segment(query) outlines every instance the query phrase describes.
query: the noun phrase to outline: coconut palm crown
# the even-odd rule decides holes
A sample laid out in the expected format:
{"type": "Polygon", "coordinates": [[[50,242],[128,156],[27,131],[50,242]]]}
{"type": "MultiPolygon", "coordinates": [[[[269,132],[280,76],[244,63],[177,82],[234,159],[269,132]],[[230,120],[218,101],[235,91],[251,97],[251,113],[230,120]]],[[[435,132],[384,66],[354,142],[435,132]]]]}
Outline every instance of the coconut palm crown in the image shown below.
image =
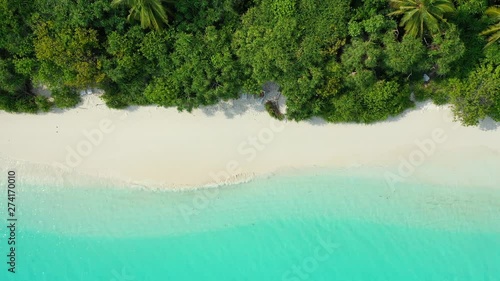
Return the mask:
{"type": "Polygon", "coordinates": [[[446,22],[445,15],[454,12],[455,8],[451,0],[390,0],[390,5],[395,10],[388,15],[402,15],[400,26],[404,27],[406,32],[405,35],[417,37],[418,36],[423,37],[425,29],[434,34],[440,31],[440,22],[446,22]]]}
{"type": "Polygon", "coordinates": [[[124,5],[130,7],[129,13],[128,20],[133,19],[139,20],[142,28],[153,28],[157,30],[161,29],[161,27],[168,23],[168,19],[167,12],[163,3],[168,1],[162,0],[113,0],[112,3],[113,6],[124,5]]]}
{"type": "Polygon", "coordinates": [[[496,6],[491,6],[493,7],[489,7],[486,11],[486,15],[487,15],[492,18],[495,22],[494,24],[493,24],[487,29],[480,34],[489,36],[488,39],[488,44],[485,46],[488,46],[496,42],[500,39],[500,7],[496,6]]]}

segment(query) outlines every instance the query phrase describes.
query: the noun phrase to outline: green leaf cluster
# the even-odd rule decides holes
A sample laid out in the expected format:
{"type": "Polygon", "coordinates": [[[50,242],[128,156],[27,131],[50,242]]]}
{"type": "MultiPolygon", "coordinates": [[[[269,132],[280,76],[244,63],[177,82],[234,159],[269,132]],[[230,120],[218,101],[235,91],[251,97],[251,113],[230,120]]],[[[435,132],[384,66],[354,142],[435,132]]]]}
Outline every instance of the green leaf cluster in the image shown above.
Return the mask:
{"type": "MultiPolygon", "coordinates": [[[[468,125],[474,125],[487,115],[498,121],[498,66],[500,62],[500,48],[498,42],[498,6],[488,7],[488,0],[329,0],[113,0],[0,0],[0,109],[12,112],[45,112],[55,107],[68,108],[77,105],[80,99],[78,92],[88,88],[99,88],[105,91],[103,98],[110,108],[123,108],[133,105],[157,105],[191,111],[195,108],[239,97],[242,93],[259,94],[267,81],[277,83],[286,101],[286,118],[297,121],[317,116],[332,122],[376,122],[399,114],[415,105],[412,97],[419,101],[430,99],[439,104],[451,103],[457,119],[468,125]],[[33,89],[42,84],[53,92],[50,98],[36,94],[33,89]]],[[[267,105],[271,115],[277,113],[267,105]]]]}

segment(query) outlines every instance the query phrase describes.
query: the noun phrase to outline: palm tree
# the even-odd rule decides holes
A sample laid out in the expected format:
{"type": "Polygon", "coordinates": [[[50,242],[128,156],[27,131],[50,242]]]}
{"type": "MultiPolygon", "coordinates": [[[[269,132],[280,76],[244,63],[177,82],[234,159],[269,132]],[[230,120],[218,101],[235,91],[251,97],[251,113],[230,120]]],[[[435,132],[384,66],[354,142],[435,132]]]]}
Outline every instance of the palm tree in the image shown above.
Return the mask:
{"type": "Polygon", "coordinates": [[[481,35],[491,35],[488,39],[488,43],[486,47],[492,44],[500,39],[500,7],[499,7],[491,6],[493,7],[490,7],[486,10],[486,14],[493,19],[496,23],[492,24],[489,28],[482,32],[481,35]]]}
{"type": "Polygon", "coordinates": [[[403,15],[399,26],[404,26],[407,35],[416,37],[418,36],[423,37],[424,29],[428,29],[432,34],[440,31],[439,26],[440,22],[446,22],[444,15],[455,11],[455,8],[451,0],[390,0],[391,7],[397,10],[388,15],[403,15]]]}
{"type": "Polygon", "coordinates": [[[141,28],[153,28],[157,30],[161,29],[165,24],[168,24],[168,18],[167,13],[168,11],[163,4],[166,2],[170,3],[174,1],[160,0],[112,0],[112,6],[125,5],[130,7],[129,14],[127,18],[129,20],[132,18],[141,21],[141,28]]]}

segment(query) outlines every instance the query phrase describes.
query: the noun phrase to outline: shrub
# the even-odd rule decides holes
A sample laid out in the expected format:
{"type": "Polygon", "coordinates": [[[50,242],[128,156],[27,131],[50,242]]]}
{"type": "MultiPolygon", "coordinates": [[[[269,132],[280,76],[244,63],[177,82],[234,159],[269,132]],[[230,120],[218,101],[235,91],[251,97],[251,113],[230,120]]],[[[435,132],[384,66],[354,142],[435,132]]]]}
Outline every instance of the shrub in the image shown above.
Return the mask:
{"type": "Polygon", "coordinates": [[[15,112],[24,113],[36,114],[38,111],[38,107],[36,104],[33,96],[24,96],[23,99],[20,99],[15,102],[15,112]]]}
{"type": "Polygon", "coordinates": [[[0,110],[3,110],[7,112],[26,113],[37,113],[38,107],[35,101],[34,95],[23,93],[9,93],[0,91],[0,110]]]}
{"type": "Polygon", "coordinates": [[[267,111],[272,117],[277,119],[280,120],[284,120],[285,115],[281,113],[279,107],[278,103],[274,101],[268,101],[265,103],[265,107],[267,111]]]}
{"type": "Polygon", "coordinates": [[[54,99],[54,104],[59,108],[68,108],[75,107],[81,100],[81,98],[78,92],[73,88],[63,86],[52,91],[52,96],[54,99]]]}
{"type": "Polygon", "coordinates": [[[43,112],[49,112],[53,105],[53,103],[49,101],[47,97],[39,95],[38,94],[35,98],[35,102],[39,110],[43,112]]]}

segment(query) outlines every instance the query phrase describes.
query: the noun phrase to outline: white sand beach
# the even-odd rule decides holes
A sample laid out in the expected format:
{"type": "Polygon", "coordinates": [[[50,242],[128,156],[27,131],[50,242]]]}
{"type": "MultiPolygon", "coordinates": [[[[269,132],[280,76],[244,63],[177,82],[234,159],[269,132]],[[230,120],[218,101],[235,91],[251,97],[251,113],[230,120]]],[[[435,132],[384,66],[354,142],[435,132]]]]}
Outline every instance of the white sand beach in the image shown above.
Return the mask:
{"type": "Polygon", "coordinates": [[[372,125],[346,124],[329,124],[319,119],[302,122],[280,122],[271,118],[257,98],[242,99],[188,112],[178,112],[175,108],[147,107],[135,107],[124,110],[109,110],[97,95],[85,95],[82,104],[73,109],[38,115],[11,114],[0,111],[0,164],[3,170],[13,169],[22,170],[24,174],[34,174],[37,167],[43,167],[43,171],[58,171],[53,175],[84,175],[109,179],[117,179],[133,184],[171,188],[213,185],[246,180],[256,176],[271,174],[280,171],[324,167],[396,167],[388,172],[389,178],[398,180],[423,177],[440,167],[460,176],[460,182],[469,180],[471,185],[480,184],[495,186],[500,180],[500,125],[492,121],[485,121],[478,127],[464,127],[452,120],[450,107],[425,103],[397,118],[372,125]],[[467,170],[476,167],[476,171],[467,170]]]}

